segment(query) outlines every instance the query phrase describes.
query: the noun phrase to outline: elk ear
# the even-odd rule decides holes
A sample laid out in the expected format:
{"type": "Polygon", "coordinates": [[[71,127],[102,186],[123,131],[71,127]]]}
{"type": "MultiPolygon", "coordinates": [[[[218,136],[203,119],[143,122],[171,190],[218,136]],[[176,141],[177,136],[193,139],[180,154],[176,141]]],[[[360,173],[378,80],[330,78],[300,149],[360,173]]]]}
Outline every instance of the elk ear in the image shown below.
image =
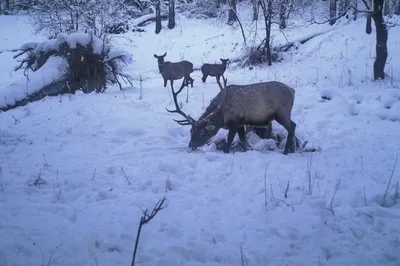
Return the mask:
{"type": "Polygon", "coordinates": [[[214,131],[215,127],[214,125],[208,125],[205,127],[207,131],[214,131]]]}
{"type": "Polygon", "coordinates": [[[159,58],[158,57],[155,53],[154,56],[155,58],[159,58]]]}
{"type": "Polygon", "coordinates": [[[167,53],[166,51],[163,56],[164,58],[167,54],[167,53]]]}

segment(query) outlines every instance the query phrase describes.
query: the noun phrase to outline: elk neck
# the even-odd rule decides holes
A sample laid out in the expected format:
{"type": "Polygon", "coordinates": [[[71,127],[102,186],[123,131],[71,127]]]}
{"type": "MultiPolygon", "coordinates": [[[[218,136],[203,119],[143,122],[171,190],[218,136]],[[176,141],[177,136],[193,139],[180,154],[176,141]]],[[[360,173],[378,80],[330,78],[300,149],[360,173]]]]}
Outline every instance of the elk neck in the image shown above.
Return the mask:
{"type": "Polygon", "coordinates": [[[224,123],[222,110],[219,106],[220,98],[221,94],[218,94],[211,102],[209,106],[208,106],[203,114],[199,117],[198,122],[202,122],[201,123],[205,122],[210,123],[214,125],[219,128],[222,128],[224,123]]]}

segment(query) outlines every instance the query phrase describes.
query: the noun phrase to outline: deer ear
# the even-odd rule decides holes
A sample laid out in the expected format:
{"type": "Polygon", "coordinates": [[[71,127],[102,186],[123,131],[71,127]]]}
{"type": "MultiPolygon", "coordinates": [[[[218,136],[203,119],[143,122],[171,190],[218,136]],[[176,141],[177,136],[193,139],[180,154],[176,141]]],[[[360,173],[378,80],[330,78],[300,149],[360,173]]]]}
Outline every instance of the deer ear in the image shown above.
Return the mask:
{"type": "Polygon", "coordinates": [[[156,54],[153,55],[155,56],[153,57],[158,58],[156,54]]]}
{"type": "Polygon", "coordinates": [[[163,56],[164,58],[167,54],[167,53],[166,51],[163,56]]]}
{"type": "Polygon", "coordinates": [[[213,125],[208,125],[205,127],[207,131],[213,131],[215,128],[215,126],[213,125]]]}

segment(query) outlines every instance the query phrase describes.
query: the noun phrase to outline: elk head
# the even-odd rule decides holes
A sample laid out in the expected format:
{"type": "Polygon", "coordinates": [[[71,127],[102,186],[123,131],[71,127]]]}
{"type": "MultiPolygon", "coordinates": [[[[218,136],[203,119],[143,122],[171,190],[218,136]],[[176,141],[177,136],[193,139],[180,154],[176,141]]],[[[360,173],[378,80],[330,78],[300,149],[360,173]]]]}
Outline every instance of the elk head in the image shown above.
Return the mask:
{"type": "Polygon", "coordinates": [[[191,131],[190,129],[191,138],[189,144],[189,148],[193,150],[206,144],[218,131],[223,125],[223,119],[221,113],[221,106],[225,99],[227,92],[226,83],[228,79],[224,78],[224,87],[217,81],[219,86],[221,90],[216,97],[219,97],[219,101],[214,109],[210,110],[210,105],[207,109],[202,118],[197,121],[190,116],[184,113],[180,108],[177,99],[178,94],[181,92],[184,86],[182,86],[176,93],[172,87],[172,92],[176,110],[171,110],[165,109],[169,112],[173,113],[177,113],[183,116],[185,118],[182,120],[173,120],[181,125],[191,125],[191,131]]]}

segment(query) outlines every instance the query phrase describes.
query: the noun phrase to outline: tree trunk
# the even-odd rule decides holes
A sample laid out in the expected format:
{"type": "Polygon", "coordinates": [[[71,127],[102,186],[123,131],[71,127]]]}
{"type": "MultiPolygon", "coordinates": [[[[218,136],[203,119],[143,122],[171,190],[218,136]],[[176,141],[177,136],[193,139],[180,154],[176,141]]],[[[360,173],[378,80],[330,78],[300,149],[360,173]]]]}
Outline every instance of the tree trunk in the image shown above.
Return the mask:
{"type": "Polygon", "coordinates": [[[383,11],[383,15],[385,16],[389,14],[390,12],[390,0],[389,1],[385,1],[383,11]]]}
{"type": "Polygon", "coordinates": [[[160,33],[162,28],[161,21],[161,15],[160,0],[157,0],[155,4],[156,21],[156,24],[155,33],[158,34],[160,33]]]}
{"type": "Polygon", "coordinates": [[[175,0],[169,0],[169,16],[168,27],[169,29],[173,29],[175,26],[175,0]]]}
{"type": "Polygon", "coordinates": [[[257,21],[258,19],[258,0],[252,0],[253,4],[253,21],[257,21]]]}
{"type": "Polygon", "coordinates": [[[358,14],[358,0],[353,0],[352,6],[354,7],[353,12],[353,16],[354,22],[357,18],[358,14]]]}
{"type": "Polygon", "coordinates": [[[268,12],[267,10],[268,16],[268,23],[266,29],[267,37],[266,35],[268,42],[266,43],[267,55],[268,65],[271,66],[272,64],[272,58],[270,42],[271,33],[272,13],[272,1],[274,0],[268,0],[268,12]]]}
{"type": "Polygon", "coordinates": [[[285,29],[286,27],[286,13],[288,5],[288,0],[282,0],[281,2],[279,16],[279,21],[280,19],[279,25],[280,29],[285,29]]]}
{"type": "Polygon", "coordinates": [[[395,10],[395,14],[398,15],[400,15],[400,0],[397,1],[397,6],[395,10]]]}
{"type": "Polygon", "coordinates": [[[371,34],[372,33],[371,18],[371,14],[369,13],[367,14],[366,27],[366,32],[367,34],[371,34]]]}
{"type": "Polygon", "coordinates": [[[383,8],[384,0],[374,0],[374,8],[372,13],[372,17],[375,23],[376,33],[376,58],[374,64],[374,80],[380,79],[384,79],[384,70],[388,54],[387,45],[388,35],[388,31],[383,16],[383,8]]]}
{"type": "Polygon", "coordinates": [[[348,8],[350,4],[350,0],[339,0],[339,14],[342,15],[348,8]]]}
{"type": "Polygon", "coordinates": [[[232,25],[236,20],[237,22],[236,9],[236,0],[228,0],[229,8],[230,6],[228,13],[228,25],[232,25]]]}
{"type": "Polygon", "coordinates": [[[330,25],[331,25],[335,24],[336,20],[337,12],[337,0],[330,0],[330,25]]]}
{"type": "Polygon", "coordinates": [[[272,64],[272,57],[270,41],[271,34],[271,30],[272,10],[272,1],[274,0],[259,0],[260,5],[263,11],[264,20],[265,24],[266,32],[265,46],[264,49],[266,49],[266,52],[268,64],[270,67],[272,64]]]}

